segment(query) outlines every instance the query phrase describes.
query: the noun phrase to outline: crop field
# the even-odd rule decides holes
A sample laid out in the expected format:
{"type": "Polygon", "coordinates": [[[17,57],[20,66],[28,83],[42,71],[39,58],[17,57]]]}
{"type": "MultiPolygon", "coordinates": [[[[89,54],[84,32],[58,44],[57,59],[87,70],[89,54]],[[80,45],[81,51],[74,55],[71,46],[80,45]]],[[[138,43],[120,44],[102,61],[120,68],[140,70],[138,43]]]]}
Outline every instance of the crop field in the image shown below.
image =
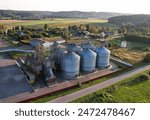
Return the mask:
{"type": "Polygon", "coordinates": [[[90,23],[90,25],[95,26],[107,27],[114,28],[118,28],[118,26],[114,24],[112,24],[108,22],[102,22],[100,23],[90,23]]]}
{"type": "MultiPolygon", "coordinates": [[[[128,48],[114,47],[113,47],[110,49],[112,54],[113,55],[121,59],[129,62],[133,64],[136,64],[141,62],[148,53],[150,53],[150,44],[142,42],[136,42],[130,41],[132,42],[128,42],[127,47],[128,48]]],[[[118,41],[118,39],[114,39],[116,40],[112,40],[112,43],[116,43],[117,45],[118,41]]],[[[120,44],[121,42],[121,41],[119,42],[120,44]]]]}
{"type": "Polygon", "coordinates": [[[104,103],[108,102],[113,103],[146,103],[150,103],[150,95],[149,97],[150,89],[149,90],[150,83],[150,79],[149,79],[142,81],[138,81],[139,77],[142,73],[141,73],[139,74],[138,74],[125,80],[110,86],[109,87],[102,90],[100,90],[91,94],[84,96],[76,100],[72,101],[72,102],[81,103],[98,103],[100,102],[104,103]]]}
{"type": "Polygon", "coordinates": [[[9,24],[14,23],[18,23],[21,22],[19,23],[24,22],[28,22],[26,20],[22,21],[24,20],[0,20],[0,24],[9,24]]]}
{"type": "Polygon", "coordinates": [[[127,48],[115,48],[117,49],[112,49],[111,51],[113,55],[121,59],[129,62],[133,64],[135,64],[141,62],[147,53],[148,52],[138,51],[130,50],[127,48]]]}
{"type": "Polygon", "coordinates": [[[89,24],[92,23],[106,23],[107,21],[108,20],[93,19],[68,19],[70,18],[66,19],[62,19],[57,18],[55,19],[36,20],[0,20],[0,24],[3,24],[9,27],[18,26],[30,26],[35,27],[33,26],[38,27],[43,27],[44,24],[48,24],[51,27],[64,27],[70,25],[86,24],[89,23],[89,24]]]}

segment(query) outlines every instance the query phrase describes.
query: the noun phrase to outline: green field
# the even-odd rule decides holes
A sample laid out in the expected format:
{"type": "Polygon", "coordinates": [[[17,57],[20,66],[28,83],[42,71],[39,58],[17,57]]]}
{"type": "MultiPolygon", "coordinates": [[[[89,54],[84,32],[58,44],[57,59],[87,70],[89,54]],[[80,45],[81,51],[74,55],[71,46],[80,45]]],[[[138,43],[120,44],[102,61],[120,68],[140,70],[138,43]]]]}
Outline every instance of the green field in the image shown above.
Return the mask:
{"type": "MultiPolygon", "coordinates": [[[[111,86],[102,90],[100,90],[96,92],[80,98],[76,100],[75,100],[71,102],[84,103],[93,103],[100,102],[104,103],[108,102],[123,103],[143,103],[141,102],[149,103],[150,101],[150,97],[149,92],[150,94],[150,87],[149,89],[150,83],[150,79],[145,81],[135,82],[135,78],[136,79],[142,74],[138,74],[134,76],[111,86]]],[[[145,71],[144,73],[146,73],[145,71]]]]}
{"type": "Polygon", "coordinates": [[[146,43],[142,42],[144,43],[135,42],[131,41],[133,42],[129,42],[129,48],[131,49],[135,49],[140,48],[138,49],[144,50],[145,48],[149,48],[150,47],[150,43],[146,43]]]}
{"type": "Polygon", "coordinates": [[[68,19],[70,18],[66,19],[62,19],[56,18],[58,19],[53,19],[37,20],[0,20],[0,24],[3,24],[9,27],[18,26],[30,26],[43,27],[44,24],[49,24],[50,27],[64,27],[70,25],[86,24],[89,23],[89,24],[94,23],[106,23],[107,21],[108,20],[93,19],[68,19]]]}
{"type": "Polygon", "coordinates": [[[90,23],[91,26],[96,26],[107,27],[114,28],[118,28],[118,26],[114,24],[112,24],[108,22],[100,22],[102,23],[99,22],[97,23],[90,23]]]}
{"type": "MultiPolygon", "coordinates": [[[[145,48],[150,47],[150,43],[141,42],[127,41],[127,48],[132,49],[132,50],[135,49],[139,48],[140,50],[144,50],[145,48]]],[[[112,39],[108,41],[111,42],[115,44],[116,44],[120,43],[120,45],[123,40],[124,42],[124,38],[115,38],[117,39],[112,39]]]]}

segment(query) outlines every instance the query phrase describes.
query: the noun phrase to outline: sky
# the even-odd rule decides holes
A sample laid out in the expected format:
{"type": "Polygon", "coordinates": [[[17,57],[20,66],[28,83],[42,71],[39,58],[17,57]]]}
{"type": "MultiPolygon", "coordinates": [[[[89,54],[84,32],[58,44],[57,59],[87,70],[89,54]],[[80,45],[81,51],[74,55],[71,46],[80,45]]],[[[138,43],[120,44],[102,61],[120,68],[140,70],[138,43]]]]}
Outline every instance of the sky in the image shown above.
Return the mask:
{"type": "Polygon", "coordinates": [[[110,12],[127,13],[146,14],[150,14],[150,0],[0,0],[0,9],[17,10],[27,10],[46,11],[75,11],[88,11],[105,12],[110,12]]]}

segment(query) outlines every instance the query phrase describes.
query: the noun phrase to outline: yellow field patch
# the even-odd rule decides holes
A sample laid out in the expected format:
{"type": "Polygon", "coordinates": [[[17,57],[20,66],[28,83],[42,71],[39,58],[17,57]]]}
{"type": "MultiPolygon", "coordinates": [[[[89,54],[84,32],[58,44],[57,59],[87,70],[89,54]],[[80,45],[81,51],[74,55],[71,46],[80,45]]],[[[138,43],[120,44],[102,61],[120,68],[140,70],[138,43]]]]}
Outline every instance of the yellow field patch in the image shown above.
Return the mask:
{"type": "Polygon", "coordinates": [[[130,50],[126,48],[116,48],[111,50],[112,54],[121,59],[129,62],[135,64],[142,61],[145,56],[147,53],[148,52],[136,51],[130,50]]]}

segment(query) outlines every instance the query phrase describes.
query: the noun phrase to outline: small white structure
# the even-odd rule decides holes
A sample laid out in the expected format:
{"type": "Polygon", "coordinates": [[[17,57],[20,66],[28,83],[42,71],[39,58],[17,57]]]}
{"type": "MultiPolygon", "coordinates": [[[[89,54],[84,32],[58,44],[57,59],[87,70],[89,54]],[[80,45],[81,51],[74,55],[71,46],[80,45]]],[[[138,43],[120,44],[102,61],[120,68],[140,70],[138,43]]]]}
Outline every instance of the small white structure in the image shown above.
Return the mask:
{"type": "Polygon", "coordinates": [[[102,37],[100,38],[104,38],[106,36],[104,32],[101,32],[100,36],[102,37]]]}
{"type": "Polygon", "coordinates": [[[120,47],[125,48],[127,47],[127,41],[122,41],[120,47]]]}
{"type": "Polygon", "coordinates": [[[23,30],[22,29],[20,25],[19,27],[19,31],[23,30]]]}
{"type": "Polygon", "coordinates": [[[6,28],[5,32],[6,36],[8,34],[8,30],[6,28]]]}
{"type": "Polygon", "coordinates": [[[53,42],[46,42],[41,45],[44,46],[46,48],[48,48],[53,45],[53,42]]]}
{"type": "Polygon", "coordinates": [[[54,42],[58,43],[59,44],[65,43],[66,41],[62,39],[60,39],[52,38],[52,39],[48,41],[48,40],[37,38],[35,38],[31,40],[30,45],[36,48],[38,45],[41,45],[45,47],[46,48],[48,48],[54,44],[54,42]]]}
{"type": "Polygon", "coordinates": [[[59,44],[65,43],[65,40],[62,40],[58,41],[45,41],[45,43],[41,44],[46,48],[47,48],[53,45],[54,43],[55,42],[59,44]]]}

